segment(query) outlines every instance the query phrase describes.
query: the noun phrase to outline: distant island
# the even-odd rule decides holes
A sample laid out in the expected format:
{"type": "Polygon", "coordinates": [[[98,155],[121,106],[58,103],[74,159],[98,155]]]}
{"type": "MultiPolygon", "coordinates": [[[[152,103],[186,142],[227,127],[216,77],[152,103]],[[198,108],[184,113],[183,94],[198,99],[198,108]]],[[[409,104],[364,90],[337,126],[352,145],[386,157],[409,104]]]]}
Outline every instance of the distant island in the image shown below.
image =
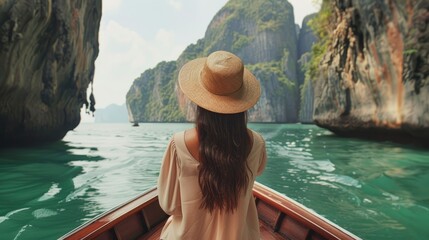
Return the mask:
{"type": "Polygon", "coordinates": [[[99,109],[98,108],[94,114],[95,122],[96,123],[126,123],[130,122],[128,118],[128,113],[125,104],[119,105],[115,104],[111,104],[105,108],[99,109]]]}

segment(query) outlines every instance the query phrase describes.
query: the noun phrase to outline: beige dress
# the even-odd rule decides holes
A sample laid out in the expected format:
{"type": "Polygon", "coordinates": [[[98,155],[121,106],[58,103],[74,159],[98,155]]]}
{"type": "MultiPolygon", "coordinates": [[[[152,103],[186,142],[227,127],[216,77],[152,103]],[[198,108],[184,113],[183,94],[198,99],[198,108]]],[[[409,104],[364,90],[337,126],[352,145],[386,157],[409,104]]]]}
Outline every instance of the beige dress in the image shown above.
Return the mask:
{"type": "Polygon", "coordinates": [[[253,174],[249,173],[250,178],[249,185],[246,192],[240,196],[238,207],[233,213],[229,213],[219,210],[215,210],[211,213],[205,209],[201,209],[202,195],[198,181],[198,168],[199,162],[192,157],[185,144],[184,137],[184,132],[176,133],[170,141],[165,153],[160,172],[158,181],[159,199],[161,207],[167,214],[171,215],[167,221],[161,233],[161,239],[218,240],[245,240],[260,239],[259,223],[254,199],[252,193],[253,184],[256,176],[260,175],[264,169],[266,162],[266,156],[265,143],[262,137],[257,133],[252,130],[253,138],[253,145],[247,161],[249,168],[253,174]]]}

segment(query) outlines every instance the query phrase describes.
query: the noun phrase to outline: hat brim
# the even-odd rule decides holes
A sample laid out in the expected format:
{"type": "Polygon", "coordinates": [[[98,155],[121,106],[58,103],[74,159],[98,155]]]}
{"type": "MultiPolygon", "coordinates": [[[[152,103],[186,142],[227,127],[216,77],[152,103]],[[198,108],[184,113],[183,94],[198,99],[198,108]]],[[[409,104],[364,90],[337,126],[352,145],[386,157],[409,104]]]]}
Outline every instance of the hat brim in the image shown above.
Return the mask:
{"type": "Polygon", "coordinates": [[[198,58],[190,61],[183,66],[178,75],[179,86],[183,93],[193,102],[199,106],[210,111],[219,113],[230,114],[243,112],[255,105],[259,98],[261,90],[259,82],[256,78],[248,69],[244,68],[243,79],[243,85],[239,90],[229,95],[217,95],[210,92],[201,84],[200,77],[200,73],[203,68],[207,58],[198,58]]]}

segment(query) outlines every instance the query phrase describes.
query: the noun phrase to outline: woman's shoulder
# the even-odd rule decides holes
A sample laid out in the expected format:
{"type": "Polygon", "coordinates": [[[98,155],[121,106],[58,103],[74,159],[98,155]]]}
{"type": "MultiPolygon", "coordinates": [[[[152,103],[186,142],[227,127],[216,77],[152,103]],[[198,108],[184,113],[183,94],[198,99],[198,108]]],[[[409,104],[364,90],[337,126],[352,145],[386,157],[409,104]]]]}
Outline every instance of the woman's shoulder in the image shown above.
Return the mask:
{"type": "Polygon", "coordinates": [[[184,137],[185,131],[181,131],[173,133],[173,135],[172,135],[170,140],[175,146],[183,144],[184,140],[184,137]]]}
{"type": "Polygon", "coordinates": [[[197,134],[195,129],[190,129],[178,132],[177,132],[173,134],[172,140],[174,143],[175,147],[179,152],[179,153],[192,156],[194,159],[198,159],[198,139],[197,134]]]}
{"type": "Polygon", "coordinates": [[[248,129],[252,132],[252,136],[253,138],[255,143],[259,142],[260,143],[265,143],[265,141],[261,134],[258,132],[252,129],[248,129]]]}

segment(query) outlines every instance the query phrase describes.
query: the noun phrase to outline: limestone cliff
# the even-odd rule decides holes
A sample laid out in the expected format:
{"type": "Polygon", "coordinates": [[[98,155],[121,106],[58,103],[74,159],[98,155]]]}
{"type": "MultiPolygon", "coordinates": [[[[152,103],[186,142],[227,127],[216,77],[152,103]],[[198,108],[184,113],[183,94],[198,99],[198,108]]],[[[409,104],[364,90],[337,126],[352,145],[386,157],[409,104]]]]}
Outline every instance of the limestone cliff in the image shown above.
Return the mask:
{"type": "Polygon", "coordinates": [[[320,71],[315,88],[315,106],[314,120],[318,125],[329,129],[339,134],[359,136],[386,137],[398,137],[402,139],[408,136],[429,139],[429,0],[385,0],[363,1],[337,0],[335,1],[325,1],[324,11],[329,23],[327,30],[327,50],[319,67],[320,71]]]}
{"type": "Polygon", "coordinates": [[[101,0],[86,1],[82,0],[46,0],[42,1],[26,0],[2,0],[0,4],[0,131],[0,145],[29,143],[61,139],[70,130],[76,127],[80,121],[80,110],[83,104],[88,104],[87,97],[87,88],[93,78],[94,70],[94,62],[98,54],[98,33],[101,16],[101,0]]]}
{"type": "Polygon", "coordinates": [[[313,45],[317,40],[316,36],[314,35],[313,31],[309,25],[309,23],[317,14],[312,14],[307,16],[303,19],[302,26],[301,30],[299,31],[298,40],[298,81],[300,88],[300,96],[299,119],[301,123],[313,123],[313,107],[314,97],[313,80],[308,76],[306,79],[305,74],[305,67],[311,59],[311,52],[313,45]]]}
{"type": "MultiPolygon", "coordinates": [[[[152,97],[158,95],[158,91],[149,87],[150,82],[163,82],[168,85],[170,90],[174,90],[171,95],[177,96],[178,105],[185,113],[186,120],[193,120],[193,107],[181,94],[176,84],[177,72],[187,61],[197,57],[208,56],[212,51],[223,50],[233,52],[241,58],[246,65],[256,76],[261,81],[262,93],[261,99],[255,107],[249,111],[250,121],[265,122],[296,122],[298,118],[298,107],[297,58],[297,39],[292,6],[287,1],[267,0],[230,0],[213,18],[206,31],[204,38],[189,46],[176,61],[176,70],[160,76],[156,79],[147,77],[143,80],[143,74],[140,81],[135,82],[127,95],[127,99],[133,99],[133,103],[127,100],[130,112],[130,118],[139,121],[181,121],[183,116],[176,114],[179,108],[172,108],[168,109],[178,118],[162,119],[157,109],[164,104],[159,102],[160,98],[152,97]],[[138,102],[150,108],[142,107],[136,104],[138,102]],[[142,90],[144,85],[147,90],[142,90]],[[172,81],[174,85],[169,85],[172,81]]],[[[162,72],[155,68],[154,71],[162,72]]]]}
{"type": "Polygon", "coordinates": [[[134,82],[126,97],[126,101],[130,122],[160,122],[158,121],[175,122],[184,121],[184,115],[180,110],[177,101],[176,95],[174,93],[175,89],[175,80],[177,77],[177,69],[175,60],[168,62],[160,62],[154,69],[150,69],[146,71],[138,78],[134,82]]]}

